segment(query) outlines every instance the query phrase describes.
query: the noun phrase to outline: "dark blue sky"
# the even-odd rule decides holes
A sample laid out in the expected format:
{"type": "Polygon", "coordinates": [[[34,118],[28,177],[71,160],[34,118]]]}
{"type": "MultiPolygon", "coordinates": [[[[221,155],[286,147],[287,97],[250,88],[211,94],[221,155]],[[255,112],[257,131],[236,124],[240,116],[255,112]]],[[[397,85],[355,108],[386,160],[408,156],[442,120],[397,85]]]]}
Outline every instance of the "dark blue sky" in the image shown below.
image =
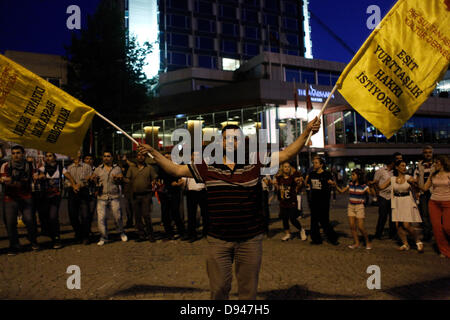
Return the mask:
{"type": "MultiPolygon", "coordinates": [[[[66,12],[67,7],[71,5],[77,5],[81,8],[82,26],[86,24],[86,16],[93,13],[99,0],[0,0],[0,52],[7,50],[14,50],[56,54],[64,54],[64,45],[69,44],[72,31],[67,29],[66,21],[69,16],[66,12]]],[[[396,1],[392,0],[310,0],[313,52],[314,58],[345,62],[349,62],[353,56],[318,22],[318,19],[327,26],[352,49],[355,53],[371,32],[365,25],[369,15],[365,12],[370,5],[380,6],[382,18],[396,1]]]]}

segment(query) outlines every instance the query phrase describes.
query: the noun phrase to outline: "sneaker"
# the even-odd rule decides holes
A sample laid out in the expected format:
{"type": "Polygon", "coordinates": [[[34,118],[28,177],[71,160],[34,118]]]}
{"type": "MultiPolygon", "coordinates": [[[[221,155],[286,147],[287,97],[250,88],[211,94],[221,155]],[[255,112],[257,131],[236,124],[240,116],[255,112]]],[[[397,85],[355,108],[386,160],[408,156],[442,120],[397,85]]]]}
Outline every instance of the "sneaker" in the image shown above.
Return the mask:
{"type": "Polygon", "coordinates": [[[104,239],[100,239],[100,241],[96,244],[99,246],[103,246],[105,244],[105,240],[104,239]]]}
{"type": "Polygon", "coordinates": [[[348,248],[353,249],[351,250],[359,248],[359,245],[353,244],[354,245],[349,245],[348,248]]]}
{"type": "Polygon", "coordinates": [[[38,251],[40,250],[40,246],[36,243],[32,243],[31,247],[33,251],[38,251]]]}
{"type": "Polygon", "coordinates": [[[55,239],[53,243],[53,249],[59,249],[63,247],[60,240],[59,239],[55,239]]]}
{"type": "Polygon", "coordinates": [[[372,248],[372,244],[370,243],[368,244],[366,244],[366,248],[367,250],[371,250],[372,248]]]}
{"type": "Polygon", "coordinates": [[[8,250],[8,251],[7,255],[9,256],[13,256],[17,255],[20,251],[21,250],[17,247],[10,247],[8,250]]]}
{"type": "Polygon", "coordinates": [[[280,240],[285,241],[287,241],[291,239],[291,234],[287,234],[280,240]]]}
{"type": "Polygon", "coordinates": [[[402,246],[398,248],[398,250],[403,251],[408,251],[410,249],[409,245],[402,245],[402,246]]]}
{"type": "Polygon", "coordinates": [[[307,240],[307,236],[304,228],[302,228],[300,232],[301,239],[302,241],[306,241],[307,240]]]}
{"type": "Polygon", "coordinates": [[[123,233],[120,235],[122,242],[127,242],[128,240],[128,238],[126,234],[124,233],[123,233]]]}
{"type": "Polygon", "coordinates": [[[418,252],[420,253],[424,253],[424,247],[423,243],[419,241],[419,242],[416,243],[418,252]]]}

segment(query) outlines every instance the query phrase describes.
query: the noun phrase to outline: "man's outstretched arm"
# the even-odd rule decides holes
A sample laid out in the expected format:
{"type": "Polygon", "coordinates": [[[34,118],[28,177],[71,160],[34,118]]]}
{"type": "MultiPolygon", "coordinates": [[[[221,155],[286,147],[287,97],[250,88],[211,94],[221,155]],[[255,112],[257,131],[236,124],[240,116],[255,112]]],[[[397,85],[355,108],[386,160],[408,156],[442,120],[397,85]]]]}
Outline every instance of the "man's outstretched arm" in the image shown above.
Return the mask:
{"type": "Polygon", "coordinates": [[[307,127],[301,135],[291,144],[283,150],[279,152],[279,164],[287,161],[296,155],[302,149],[305,144],[308,137],[311,131],[313,135],[319,131],[321,123],[320,119],[316,117],[315,119],[308,123],[307,127]]]}
{"type": "Polygon", "coordinates": [[[171,176],[180,177],[188,177],[192,178],[193,177],[187,165],[179,165],[174,163],[170,160],[165,157],[160,153],[149,145],[145,144],[140,144],[137,151],[145,153],[149,152],[154,158],[157,164],[166,172],[171,176]]]}

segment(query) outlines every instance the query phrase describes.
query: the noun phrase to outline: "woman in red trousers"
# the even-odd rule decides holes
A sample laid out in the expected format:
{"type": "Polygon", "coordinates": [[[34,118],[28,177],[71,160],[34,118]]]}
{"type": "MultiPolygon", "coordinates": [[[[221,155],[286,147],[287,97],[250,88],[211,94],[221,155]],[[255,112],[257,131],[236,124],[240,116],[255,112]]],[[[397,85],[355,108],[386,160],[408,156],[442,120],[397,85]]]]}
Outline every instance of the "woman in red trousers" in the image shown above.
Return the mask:
{"type": "Polygon", "coordinates": [[[447,156],[441,155],[436,158],[435,166],[423,189],[425,191],[431,188],[432,195],[429,202],[429,207],[430,217],[436,242],[442,257],[450,258],[450,176],[450,163],[447,156]]]}

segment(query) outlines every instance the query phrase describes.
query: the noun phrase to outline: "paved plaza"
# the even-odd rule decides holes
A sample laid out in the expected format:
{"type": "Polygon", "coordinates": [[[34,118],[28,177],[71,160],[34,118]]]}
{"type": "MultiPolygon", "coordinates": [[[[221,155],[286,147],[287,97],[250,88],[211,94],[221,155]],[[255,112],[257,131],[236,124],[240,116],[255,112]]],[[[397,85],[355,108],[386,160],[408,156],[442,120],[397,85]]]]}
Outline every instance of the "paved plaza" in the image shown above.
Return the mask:
{"type": "MultiPolygon", "coordinates": [[[[131,241],[122,243],[114,230],[111,242],[102,247],[92,244],[88,246],[72,243],[73,234],[63,206],[61,214],[64,248],[57,250],[49,249],[49,239],[41,236],[38,240],[44,248],[38,252],[32,252],[25,236],[25,229],[19,229],[22,236],[20,240],[27,251],[16,256],[7,256],[8,243],[4,223],[0,228],[0,299],[151,299],[160,300],[187,299],[200,300],[209,299],[209,288],[204,255],[207,244],[205,239],[192,243],[177,241],[150,243],[133,241],[136,236],[133,229],[127,229],[131,241]],[[72,265],[80,266],[81,273],[81,289],[68,290],[66,282],[69,276],[66,269],[72,265]]],[[[311,245],[309,241],[302,241],[298,238],[285,242],[280,241],[283,234],[281,222],[278,218],[277,201],[271,207],[270,235],[263,242],[263,259],[260,275],[258,299],[412,299],[450,299],[450,259],[441,259],[429,243],[425,244],[425,254],[420,254],[415,250],[404,252],[397,251],[397,244],[391,240],[374,241],[372,250],[360,249],[352,250],[346,247],[352,243],[346,213],[347,196],[343,195],[332,205],[331,219],[340,237],[340,245],[334,246],[326,242],[322,245],[311,245]],[[381,272],[381,289],[368,290],[367,279],[372,275],[367,273],[367,267],[377,265],[381,272]]],[[[371,235],[374,231],[377,217],[377,207],[367,207],[366,227],[371,235]]],[[[154,229],[162,232],[159,207],[155,205],[153,212],[154,229]]],[[[309,209],[305,208],[305,217],[299,221],[309,230],[309,209]]],[[[237,285],[234,279],[230,299],[237,299],[237,285]]],[[[110,227],[115,227],[110,219],[110,227]]],[[[97,231],[95,221],[93,231],[97,231]]]]}

